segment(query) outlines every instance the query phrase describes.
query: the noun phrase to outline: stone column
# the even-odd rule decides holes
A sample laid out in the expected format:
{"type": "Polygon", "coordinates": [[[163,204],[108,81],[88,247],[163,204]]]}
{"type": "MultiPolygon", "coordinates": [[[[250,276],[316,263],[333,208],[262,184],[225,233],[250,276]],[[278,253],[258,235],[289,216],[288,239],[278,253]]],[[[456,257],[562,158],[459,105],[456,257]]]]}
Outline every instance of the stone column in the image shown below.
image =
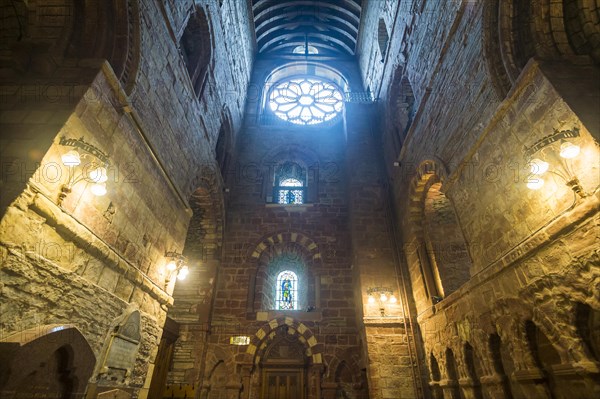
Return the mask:
{"type": "Polygon", "coordinates": [[[506,396],[505,388],[507,383],[506,378],[498,374],[489,375],[480,377],[480,381],[482,388],[483,394],[485,399],[491,399],[507,397],[506,396]]]}
{"type": "Polygon", "coordinates": [[[392,304],[386,303],[383,316],[379,304],[369,304],[367,300],[367,289],[375,287],[384,287],[392,290],[396,298],[401,299],[397,284],[395,252],[392,231],[392,222],[389,210],[388,189],[385,184],[386,176],[381,160],[381,151],[375,132],[377,121],[375,117],[376,108],[371,104],[346,103],[347,147],[347,164],[350,219],[350,227],[352,239],[354,283],[356,287],[357,308],[363,311],[357,315],[357,323],[366,327],[361,332],[369,362],[367,366],[367,375],[369,382],[369,398],[374,399],[384,399],[413,398],[417,396],[413,383],[412,360],[409,356],[406,331],[400,303],[392,304]]]}
{"type": "Polygon", "coordinates": [[[251,386],[251,365],[245,365],[247,366],[242,366],[241,374],[242,378],[242,385],[243,389],[241,397],[243,399],[248,399],[250,398],[251,386]]]}
{"type": "Polygon", "coordinates": [[[460,399],[458,394],[457,393],[457,389],[458,385],[457,381],[449,379],[444,379],[439,382],[439,385],[442,391],[444,399],[460,399]]]}
{"type": "Polygon", "coordinates": [[[513,361],[515,370],[510,377],[513,382],[519,386],[523,396],[519,396],[519,392],[512,392],[517,399],[526,399],[531,398],[550,399],[551,397],[544,374],[537,366],[529,347],[527,343],[528,339],[525,329],[525,324],[509,316],[499,318],[496,322],[497,327],[503,343],[507,345],[513,361]]]}

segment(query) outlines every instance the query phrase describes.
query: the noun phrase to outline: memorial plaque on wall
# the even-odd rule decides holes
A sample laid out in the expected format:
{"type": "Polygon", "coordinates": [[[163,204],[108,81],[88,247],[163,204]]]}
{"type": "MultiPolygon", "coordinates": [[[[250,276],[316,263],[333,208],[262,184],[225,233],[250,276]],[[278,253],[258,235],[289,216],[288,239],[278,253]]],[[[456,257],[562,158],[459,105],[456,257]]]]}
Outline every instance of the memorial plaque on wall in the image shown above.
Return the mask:
{"type": "Polygon", "coordinates": [[[109,372],[111,369],[116,370],[124,370],[127,376],[133,368],[141,339],[140,328],[140,313],[136,310],[131,313],[125,320],[116,327],[112,335],[104,364],[104,369],[109,372]]]}

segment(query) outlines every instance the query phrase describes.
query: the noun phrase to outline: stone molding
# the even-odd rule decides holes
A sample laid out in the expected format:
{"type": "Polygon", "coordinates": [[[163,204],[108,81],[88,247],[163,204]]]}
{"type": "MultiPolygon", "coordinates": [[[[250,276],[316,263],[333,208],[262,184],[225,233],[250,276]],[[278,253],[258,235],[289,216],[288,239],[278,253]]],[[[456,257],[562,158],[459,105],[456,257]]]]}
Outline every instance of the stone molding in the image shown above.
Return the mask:
{"type": "Polygon", "coordinates": [[[38,214],[46,219],[49,225],[54,226],[58,231],[62,230],[70,235],[75,243],[85,251],[93,256],[103,260],[109,266],[118,272],[135,286],[139,287],[162,305],[173,305],[173,298],[169,295],[144,273],[124,258],[99,237],[75,218],[62,210],[48,198],[32,183],[31,187],[35,193],[31,205],[31,209],[38,214]]]}

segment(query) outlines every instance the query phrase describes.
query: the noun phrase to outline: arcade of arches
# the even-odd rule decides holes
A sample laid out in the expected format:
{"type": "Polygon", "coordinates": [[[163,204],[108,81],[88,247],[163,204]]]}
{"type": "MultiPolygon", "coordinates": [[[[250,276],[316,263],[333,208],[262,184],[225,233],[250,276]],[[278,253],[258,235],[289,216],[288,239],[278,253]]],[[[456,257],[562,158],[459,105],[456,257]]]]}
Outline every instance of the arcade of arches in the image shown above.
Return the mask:
{"type": "Polygon", "coordinates": [[[590,399],[600,397],[600,145],[600,1],[593,0],[1,0],[0,34],[0,398],[396,399],[590,399]]]}

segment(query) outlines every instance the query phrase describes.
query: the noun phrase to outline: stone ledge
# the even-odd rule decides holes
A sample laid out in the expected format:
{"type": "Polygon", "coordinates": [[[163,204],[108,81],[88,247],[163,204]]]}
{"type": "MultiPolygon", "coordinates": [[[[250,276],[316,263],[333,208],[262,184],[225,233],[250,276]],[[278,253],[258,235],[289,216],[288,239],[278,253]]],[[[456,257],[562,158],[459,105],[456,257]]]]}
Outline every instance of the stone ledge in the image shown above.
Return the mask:
{"type": "Polygon", "coordinates": [[[399,326],[405,326],[405,318],[398,316],[367,316],[362,318],[365,326],[382,326],[386,327],[399,326]]]}
{"type": "Polygon", "coordinates": [[[307,312],[303,310],[290,310],[284,311],[272,310],[268,310],[270,311],[257,312],[256,321],[263,321],[272,320],[281,317],[291,317],[296,320],[301,321],[321,321],[323,317],[322,316],[322,312],[318,310],[307,312]],[[266,313],[266,319],[263,317],[266,313]]]}
{"type": "Polygon", "coordinates": [[[280,208],[284,209],[288,212],[304,212],[309,208],[313,207],[315,205],[311,203],[309,204],[283,204],[271,203],[267,203],[266,205],[265,203],[265,208],[280,208]]]}

